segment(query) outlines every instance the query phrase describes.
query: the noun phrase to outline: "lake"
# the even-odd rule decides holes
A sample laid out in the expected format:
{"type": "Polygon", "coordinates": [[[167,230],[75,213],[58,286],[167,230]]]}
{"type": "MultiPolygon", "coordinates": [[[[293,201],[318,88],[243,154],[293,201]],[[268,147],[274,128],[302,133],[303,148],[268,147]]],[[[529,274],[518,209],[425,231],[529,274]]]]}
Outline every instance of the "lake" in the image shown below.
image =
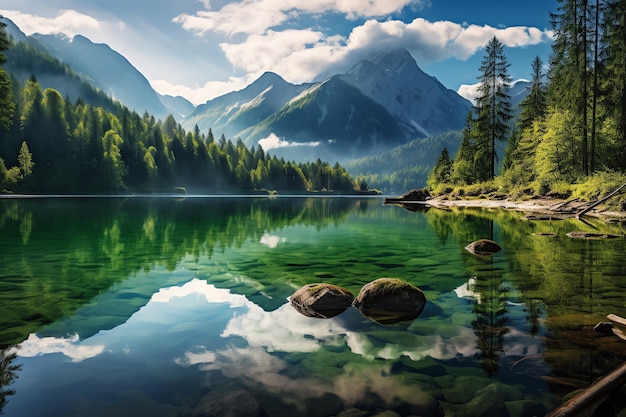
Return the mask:
{"type": "Polygon", "coordinates": [[[560,405],[564,397],[623,363],[626,341],[592,332],[592,327],[611,313],[626,316],[626,242],[624,238],[588,240],[567,237],[574,230],[624,235],[624,225],[572,220],[531,221],[512,211],[466,209],[410,211],[398,206],[384,206],[380,197],[199,197],[0,198],[0,410],[6,417],[39,416],[374,416],[386,412],[385,416],[540,416],[560,405]],[[290,305],[287,298],[306,283],[326,282],[342,286],[356,295],[364,284],[381,277],[401,278],[424,290],[427,306],[415,320],[386,325],[375,323],[352,307],[330,319],[307,318],[290,305]],[[492,257],[477,257],[463,248],[478,238],[492,238],[504,248],[492,257]]]}

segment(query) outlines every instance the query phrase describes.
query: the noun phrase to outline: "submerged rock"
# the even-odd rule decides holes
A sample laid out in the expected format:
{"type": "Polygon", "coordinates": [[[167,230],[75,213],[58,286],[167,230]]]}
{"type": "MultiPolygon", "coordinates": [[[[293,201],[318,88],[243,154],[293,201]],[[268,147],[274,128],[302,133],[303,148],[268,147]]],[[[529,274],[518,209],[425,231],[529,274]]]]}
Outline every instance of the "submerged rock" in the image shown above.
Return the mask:
{"type": "Polygon", "coordinates": [[[492,255],[496,253],[502,249],[500,245],[494,241],[487,239],[480,239],[471,243],[464,248],[470,252],[470,253],[481,256],[485,256],[492,255]]]}
{"type": "Polygon", "coordinates": [[[394,278],[381,278],[364,285],[355,299],[353,305],[365,316],[381,324],[390,324],[410,320],[417,318],[424,308],[426,301],[425,296],[420,289],[405,281],[394,278]]]}
{"type": "Polygon", "coordinates": [[[343,312],[352,305],[354,298],[353,294],[348,290],[342,287],[336,285],[325,283],[315,283],[306,285],[295,292],[290,298],[291,305],[299,312],[307,317],[324,318],[331,318],[343,312]]]}

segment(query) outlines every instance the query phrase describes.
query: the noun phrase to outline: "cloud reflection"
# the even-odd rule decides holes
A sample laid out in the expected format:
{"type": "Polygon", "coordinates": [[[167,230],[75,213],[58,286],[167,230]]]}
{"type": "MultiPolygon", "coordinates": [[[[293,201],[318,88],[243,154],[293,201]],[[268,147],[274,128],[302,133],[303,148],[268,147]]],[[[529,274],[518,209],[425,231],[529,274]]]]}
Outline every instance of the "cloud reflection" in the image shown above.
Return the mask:
{"type": "Polygon", "coordinates": [[[278,236],[269,234],[270,233],[265,232],[262,236],[260,240],[260,243],[267,246],[272,249],[277,247],[279,243],[282,243],[286,241],[286,238],[282,238],[278,236]]]}
{"type": "Polygon", "coordinates": [[[358,326],[351,329],[350,320],[319,320],[302,316],[287,302],[275,311],[267,312],[243,296],[226,289],[217,288],[203,280],[195,278],[183,285],[164,288],[153,294],[149,302],[123,324],[111,330],[102,331],[84,341],[77,335],[68,338],[56,337],[42,337],[32,334],[20,346],[18,354],[25,358],[60,352],[75,362],[95,357],[106,351],[126,353],[140,348],[141,344],[150,342],[162,332],[186,327],[187,338],[177,346],[176,363],[182,366],[198,366],[204,369],[219,369],[226,375],[238,373],[241,368],[251,378],[261,379],[268,383],[281,385],[285,377],[279,375],[286,365],[271,352],[303,353],[314,352],[326,347],[346,345],[352,353],[367,359],[397,359],[405,355],[415,361],[428,357],[442,360],[462,356],[468,357],[476,354],[476,337],[471,329],[451,323],[432,322],[428,320],[417,320],[407,329],[398,330],[402,335],[390,333],[383,339],[358,326]],[[210,325],[201,319],[185,324],[188,317],[199,312],[210,315],[208,305],[222,304],[218,314],[226,320],[212,331],[223,341],[210,346],[189,345],[198,339],[199,326],[210,325]],[[245,345],[230,346],[232,338],[245,340],[245,345]]]}
{"type": "Polygon", "coordinates": [[[74,335],[68,338],[46,337],[40,337],[35,334],[30,334],[27,340],[26,340],[19,345],[17,352],[21,357],[33,357],[56,353],[60,353],[71,359],[74,362],[80,362],[86,359],[97,356],[105,351],[105,345],[90,345],[88,342],[80,340],[78,335],[74,335]]]}

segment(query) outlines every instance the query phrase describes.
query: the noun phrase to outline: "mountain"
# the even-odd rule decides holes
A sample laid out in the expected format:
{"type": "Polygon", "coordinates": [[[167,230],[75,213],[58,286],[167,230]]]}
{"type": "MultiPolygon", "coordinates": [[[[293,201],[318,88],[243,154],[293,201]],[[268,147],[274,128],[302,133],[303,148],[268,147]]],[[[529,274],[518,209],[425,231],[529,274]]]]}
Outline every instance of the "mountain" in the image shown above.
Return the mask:
{"type": "Polygon", "coordinates": [[[516,115],[520,114],[521,109],[519,106],[521,102],[525,99],[528,94],[531,83],[526,80],[520,79],[512,83],[509,90],[509,94],[511,98],[511,107],[516,115]]]}
{"type": "Polygon", "coordinates": [[[94,43],[84,36],[77,35],[72,38],[62,35],[51,35],[33,34],[31,37],[38,41],[51,54],[71,66],[75,71],[84,74],[92,80],[93,84],[128,107],[140,113],[146,112],[158,118],[163,119],[170,114],[179,120],[186,115],[185,110],[189,108],[187,103],[179,108],[177,102],[168,99],[164,99],[153,89],[148,81],[127,59],[107,45],[94,43]]]}
{"type": "Polygon", "coordinates": [[[406,132],[413,137],[431,136],[451,130],[462,129],[471,103],[453,91],[446,88],[435,78],[428,75],[422,71],[408,51],[404,49],[393,49],[375,54],[368,59],[360,62],[351,68],[342,78],[359,89],[367,96],[384,106],[388,112],[397,117],[406,132]]]}
{"type": "Polygon", "coordinates": [[[211,127],[215,134],[241,138],[247,145],[256,146],[260,141],[273,135],[281,140],[282,147],[271,151],[287,158],[310,159],[320,158],[346,160],[383,151],[416,138],[428,136],[462,128],[471,103],[423,72],[409,53],[402,48],[377,53],[355,65],[347,73],[332,76],[319,83],[296,85],[290,84],[276,74],[266,73],[246,88],[211,100],[196,108],[181,124],[188,130],[197,124],[201,131],[211,127]]]}
{"type": "Polygon", "coordinates": [[[4,67],[19,84],[23,84],[34,75],[43,89],[53,88],[74,101],[79,98],[85,102],[98,107],[102,107],[109,111],[114,111],[119,105],[101,90],[93,86],[91,80],[87,77],[76,72],[68,65],[47,53],[45,48],[36,40],[25,35],[11,21],[4,19],[8,36],[12,41],[12,45],[5,53],[7,60],[4,67]]]}
{"type": "Polygon", "coordinates": [[[241,136],[247,143],[252,144],[272,133],[292,143],[291,149],[280,149],[278,153],[282,156],[312,159],[316,157],[322,157],[326,159],[343,161],[385,150],[391,146],[403,143],[410,139],[398,122],[383,106],[365,95],[357,88],[348,83],[340,76],[334,76],[323,82],[313,85],[284,105],[280,110],[256,125],[241,132],[241,136]],[[317,144],[314,148],[304,149],[297,144],[317,144]]]}
{"type": "Polygon", "coordinates": [[[254,82],[241,90],[228,93],[196,107],[181,124],[189,131],[197,124],[201,131],[207,131],[210,127],[216,135],[224,134],[228,138],[240,137],[240,132],[259,123],[268,117],[277,112],[291,99],[306,89],[308,84],[297,86],[287,82],[278,75],[271,72],[266,72],[254,82]]]}

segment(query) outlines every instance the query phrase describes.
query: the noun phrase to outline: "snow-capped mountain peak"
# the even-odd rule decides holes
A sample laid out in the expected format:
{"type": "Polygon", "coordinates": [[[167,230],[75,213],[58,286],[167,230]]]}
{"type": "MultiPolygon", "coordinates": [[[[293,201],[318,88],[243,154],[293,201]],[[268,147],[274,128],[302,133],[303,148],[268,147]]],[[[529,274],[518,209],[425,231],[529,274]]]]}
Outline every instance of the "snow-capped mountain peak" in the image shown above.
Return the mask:
{"type": "Polygon", "coordinates": [[[433,77],[423,72],[406,49],[392,49],[375,53],[371,57],[356,64],[343,76],[344,80],[358,88],[366,95],[383,105],[389,112],[399,118],[407,131],[414,136],[430,136],[450,130],[460,128],[463,124],[471,104],[462,98],[455,92],[447,89],[433,77]]]}

